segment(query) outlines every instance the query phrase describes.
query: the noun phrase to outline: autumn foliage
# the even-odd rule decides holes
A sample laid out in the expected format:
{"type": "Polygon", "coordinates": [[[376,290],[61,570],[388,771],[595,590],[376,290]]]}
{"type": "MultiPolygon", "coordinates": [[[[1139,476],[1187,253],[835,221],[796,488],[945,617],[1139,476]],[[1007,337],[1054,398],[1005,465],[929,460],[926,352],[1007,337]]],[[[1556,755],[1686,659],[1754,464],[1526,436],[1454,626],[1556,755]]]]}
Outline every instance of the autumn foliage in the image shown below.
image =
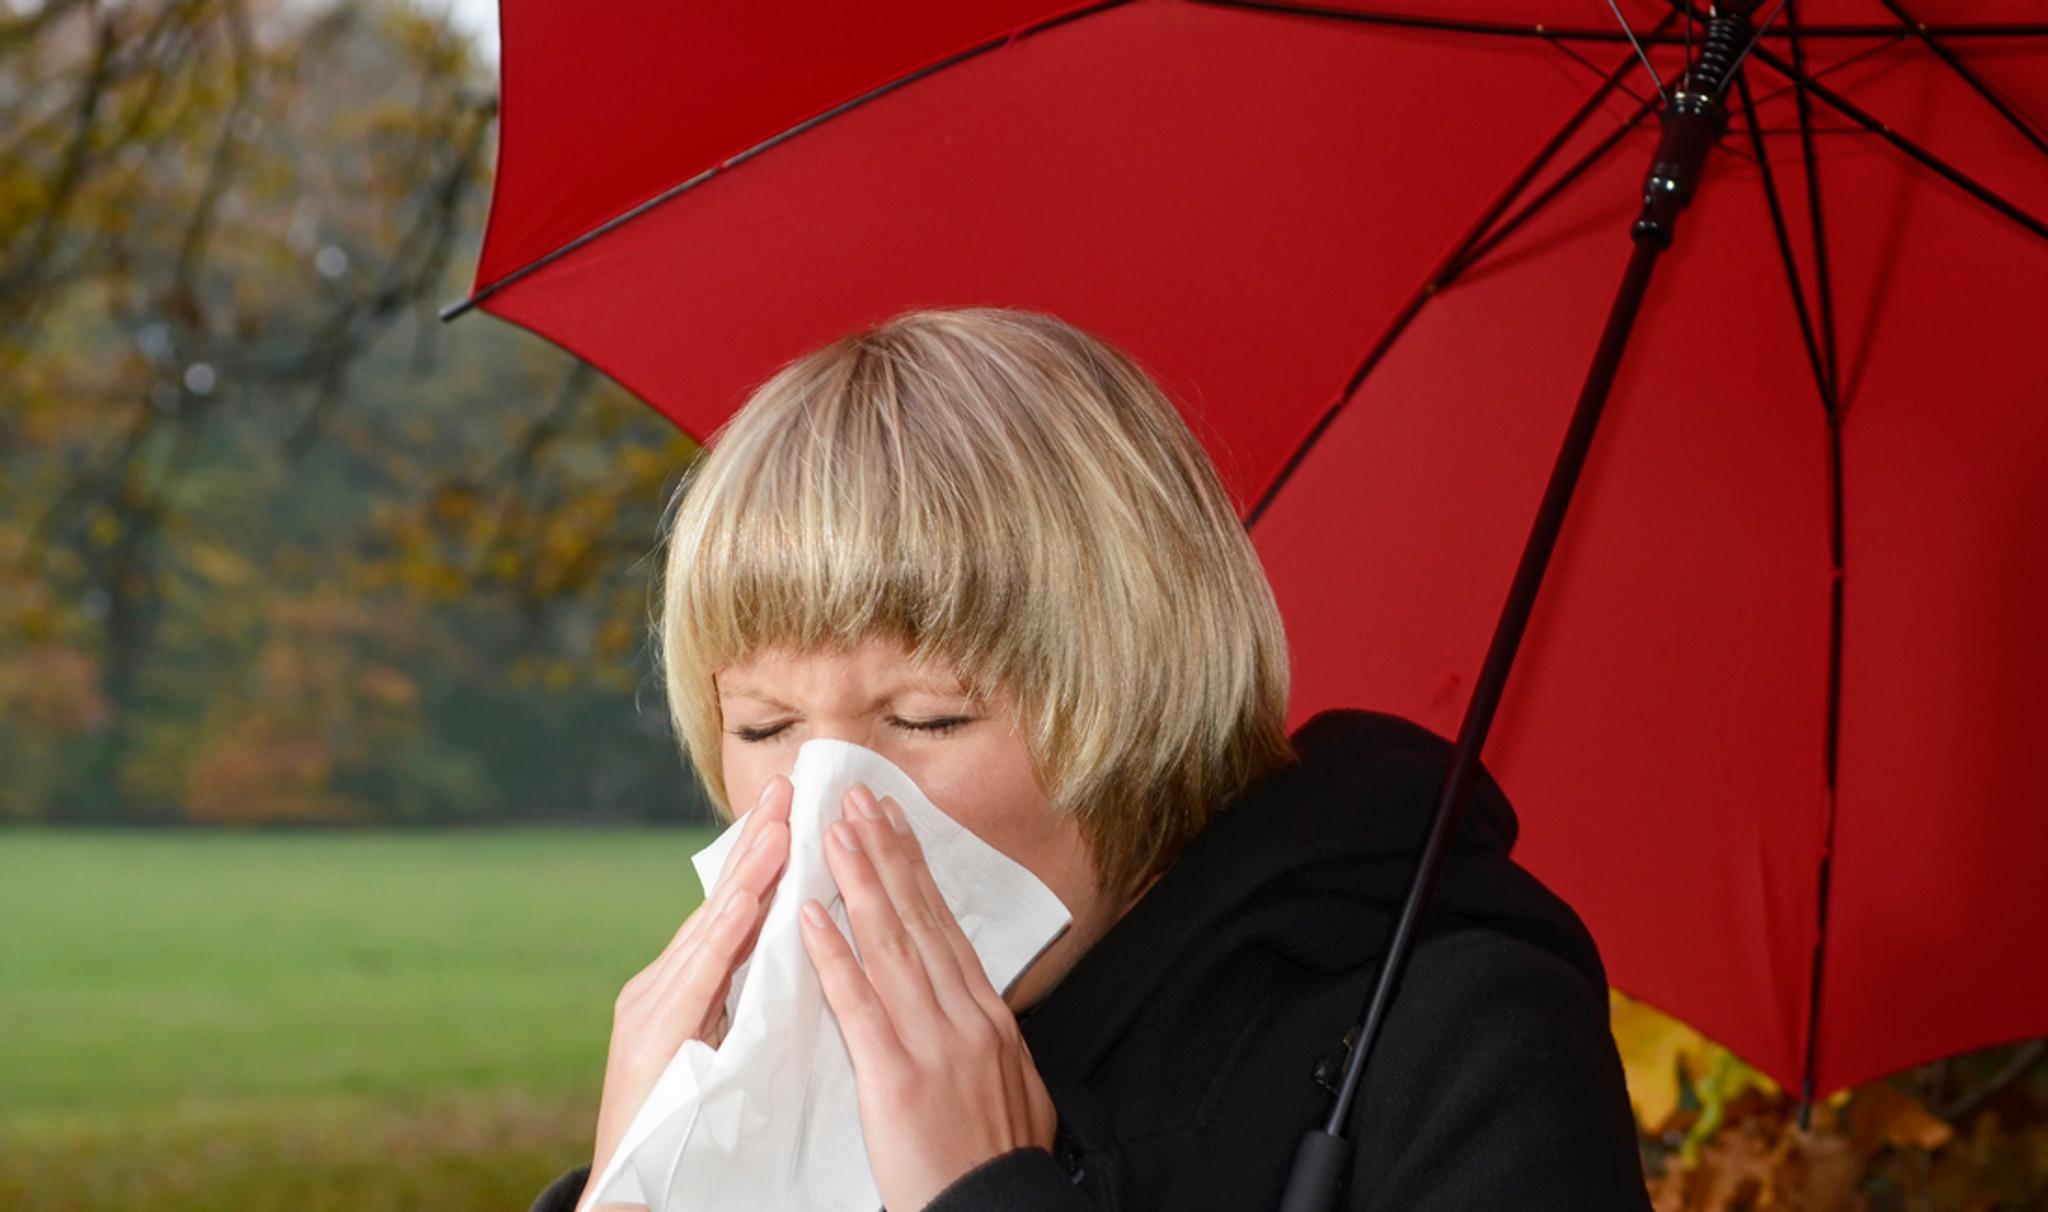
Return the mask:
{"type": "MultiPolygon", "coordinates": [[[[311,5],[269,0],[48,0],[0,4],[0,770],[0,821],[230,825],[455,822],[547,817],[687,816],[698,810],[668,734],[646,654],[649,572],[662,506],[696,449],[688,439],[570,357],[482,317],[443,327],[434,306],[462,292],[484,209],[497,104],[491,65],[435,11],[399,3],[311,5]]],[[[2048,1069],[2039,1040],[1936,1063],[1818,1101],[1802,1128],[1794,1098],[1698,1033],[1616,993],[1612,1011],[1658,1212],[2048,1209],[2048,1069]]]]}
{"type": "Polygon", "coordinates": [[[695,801],[645,677],[646,564],[663,504],[695,449],[688,439],[569,357],[484,318],[444,327],[434,308],[463,289],[486,202],[497,107],[492,66],[440,13],[399,3],[303,5],[270,0],[53,1],[0,6],[0,761],[0,819],[101,822],[299,823],[691,815],[695,801]]]}
{"type": "Polygon", "coordinates": [[[1652,1198],[1657,1212],[1737,1212],[1772,1208],[1790,1212],[1910,1212],[1915,1209],[2016,1210],[2041,1208],[2048,1199],[2048,1052],[2042,1040],[1944,1061],[1818,1100],[1802,1128],[1795,1103],[1768,1078],[1683,1023],[1611,991],[1612,1021],[1642,1136],[1652,1198]]]}

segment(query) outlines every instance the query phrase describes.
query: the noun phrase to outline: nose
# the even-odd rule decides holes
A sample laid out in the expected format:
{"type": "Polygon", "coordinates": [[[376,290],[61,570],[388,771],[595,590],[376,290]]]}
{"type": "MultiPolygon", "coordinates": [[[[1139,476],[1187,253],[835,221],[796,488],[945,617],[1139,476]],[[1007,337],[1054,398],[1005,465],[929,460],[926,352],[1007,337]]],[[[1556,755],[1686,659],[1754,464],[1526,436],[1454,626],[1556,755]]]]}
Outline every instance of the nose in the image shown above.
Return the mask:
{"type": "Polygon", "coordinates": [[[833,739],[880,751],[881,743],[876,721],[868,717],[815,718],[812,722],[811,737],[833,739]]]}
{"type": "MultiPolygon", "coordinates": [[[[806,730],[805,740],[828,739],[857,745],[875,752],[902,768],[912,758],[911,754],[900,752],[887,733],[885,723],[871,718],[849,717],[814,717],[806,730]]],[[[794,775],[795,753],[792,749],[783,751],[784,760],[790,764],[779,772],[786,778],[794,775]]]]}

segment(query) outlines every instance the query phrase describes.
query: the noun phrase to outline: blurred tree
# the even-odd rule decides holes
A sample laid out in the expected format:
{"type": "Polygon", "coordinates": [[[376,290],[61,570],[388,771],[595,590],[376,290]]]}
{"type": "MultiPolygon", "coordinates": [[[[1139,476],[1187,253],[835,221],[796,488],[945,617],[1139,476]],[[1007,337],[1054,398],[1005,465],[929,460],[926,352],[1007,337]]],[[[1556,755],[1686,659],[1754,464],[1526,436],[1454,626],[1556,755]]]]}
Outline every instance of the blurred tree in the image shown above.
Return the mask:
{"type": "Polygon", "coordinates": [[[486,198],[495,100],[490,72],[442,15],[396,3],[318,7],[273,0],[0,1],[0,478],[0,758],[16,776],[0,792],[0,816],[107,820],[466,819],[560,811],[690,812],[660,717],[631,703],[646,611],[644,563],[669,486],[694,450],[688,440],[568,358],[493,324],[442,332],[431,306],[461,288],[486,198]]]}

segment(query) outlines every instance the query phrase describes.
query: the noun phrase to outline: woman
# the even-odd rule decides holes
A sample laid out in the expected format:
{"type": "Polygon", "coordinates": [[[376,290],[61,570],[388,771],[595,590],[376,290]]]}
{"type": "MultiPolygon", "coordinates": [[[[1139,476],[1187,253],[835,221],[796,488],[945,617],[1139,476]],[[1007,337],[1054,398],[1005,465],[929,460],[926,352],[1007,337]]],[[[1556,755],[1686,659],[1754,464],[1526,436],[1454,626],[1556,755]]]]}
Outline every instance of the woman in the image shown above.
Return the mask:
{"type": "MultiPolygon", "coordinates": [[[[1244,530],[1203,450],[1159,388],[1125,355],[1069,325],[1038,313],[977,309],[910,313],[798,359],[761,387],[720,433],[685,485],[670,536],[660,643],[675,726],[718,805],[751,807],[727,895],[699,909],[618,998],[593,1159],[544,1191],[536,1210],[587,1209],[582,1191],[683,1039],[720,1040],[726,980],[747,951],[788,850],[789,770],[804,740],[830,736],[872,747],[903,767],[939,807],[1039,876],[1069,907],[1073,925],[1005,992],[991,989],[890,804],[855,788],[826,849],[866,968],[837,929],[811,915],[803,937],[855,1063],[864,1140],[886,1206],[897,1211],[1273,1208],[1303,1129],[1321,1120],[1449,757],[1446,741],[1378,712],[1326,712],[1286,737],[1287,656],[1277,609],[1244,530]]],[[[1597,951],[1573,913],[1509,858],[1516,821],[1497,785],[1482,777],[1356,1103],[1347,1209],[1647,1209],[1597,951]]]]}

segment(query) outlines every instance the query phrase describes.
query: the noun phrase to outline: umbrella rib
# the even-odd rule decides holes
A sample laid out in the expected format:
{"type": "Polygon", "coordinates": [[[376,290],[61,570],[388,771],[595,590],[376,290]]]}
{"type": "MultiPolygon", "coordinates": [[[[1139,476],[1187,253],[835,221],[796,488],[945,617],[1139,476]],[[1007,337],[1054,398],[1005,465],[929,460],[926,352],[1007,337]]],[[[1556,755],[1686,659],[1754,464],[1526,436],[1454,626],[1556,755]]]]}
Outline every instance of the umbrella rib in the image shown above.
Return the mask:
{"type": "Polygon", "coordinates": [[[1471,249],[1455,269],[1455,276],[1479,261],[1581,177],[1629,134],[1633,132],[1656,107],[1655,100],[1645,98],[1637,110],[1605,136],[1513,215],[1501,223],[1479,244],[1471,249]]]}
{"type": "MultiPolygon", "coordinates": [[[[1596,75],[1604,78],[1607,73],[1596,63],[1569,43],[1555,39],[1547,39],[1550,45],[1568,58],[1585,67],[1596,75]]],[[[1638,103],[1643,103],[1647,100],[1641,94],[1630,88],[1625,83],[1617,82],[1615,88],[1627,94],[1638,103]]]]}
{"type": "MultiPolygon", "coordinates": [[[[1827,134],[1865,136],[1873,133],[1860,126],[1825,126],[1815,125],[1811,127],[1814,134],[1827,134]]],[[[1790,126],[1768,126],[1760,128],[1765,134],[1779,135],[1798,134],[1800,128],[1795,124],[1790,126]]],[[[1759,97],[1758,104],[1763,104],[1765,99],[1759,97]]]]}
{"type": "Polygon", "coordinates": [[[1892,127],[1818,81],[1800,68],[1786,61],[1773,52],[1758,46],[1753,57],[1788,78],[1802,84],[1816,96],[1845,117],[1881,137],[1912,159],[1938,174],[2038,237],[2048,240],[2048,223],[2013,203],[1896,131],[1892,127]]]}
{"type": "Polygon", "coordinates": [[[443,307],[438,316],[445,322],[464,314],[491,296],[621,226],[763,152],[834,117],[969,58],[1007,46],[1017,38],[1039,33],[1052,27],[1128,4],[1132,0],[1105,0],[1100,4],[1059,14],[981,42],[881,84],[779,132],[661,192],[472,292],[468,297],[443,307]]]}
{"type": "MultiPolygon", "coordinates": [[[[1789,0],[1776,0],[1776,5],[1755,30],[1749,42],[1723,74],[1723,82],[1712,98],[1717,101],[1726,91],[1729,82],[1735,78],[1742,65],[1760,43],[1781,10],[1786,8],[1789,0]]],[[[1688,3],[1685,7],[1688,13],[1692,10],[1688,3]]],[[[1798,45],[1795,39],[1792,45],[1798,45]]]]}
{"type": "Polygon", "coordinates": [[[1824,407],[1831,417],[1836,412],[1833,386],[1823,362],[1803,284],[1790,239],[1788,223],[1760,131],[1756,125],[1752,94],[1746,78],[1737,76],[1736,88],[1748,120],[1747,129],[1761,172],[1761,180],[1810,365],[1824,407]]]}
{"type": "MultiPolygon", "coordinates": [[[[1601,86],[1588,96],[1499,194],[1401,308],[1361,360],[1346,383],[1296,445],[1245,517],[1245,529],[1252,529],[1306,457],[1355,394],[1360,385],[1426,303],[1433,296],[1471,264],[1470,254],[1512,203],[1621,82],[1634,64],[1633,57],[1625,57],[1607,74],[1601,86]]],[[[1654,27],[1661,32],[1677,17],[1670,12],[1654,27]]],[[[1655,103],[1645,99],[1636,119],[1655,103]]],[[[1527,207],[1516,220],[1527,217],[1527,207]]],[[[1572,173],[1583,171],[1583,162],[1572,173]]]]}
{"type": "MultiPolygon", "coordinates": [[[[1817,299],[1827,388],[1825,398],[1832,416],[1840,404],[1839,344],[1835,320],[1831,264],[1825,222],[1811,101],[1802,82],[1793,83],[1805,181],[1809,227],[1814,251],[1817,299]]],[[[1794,65],[1804,73],[1806,66],[1803,41],[1795,39],[1791,44],[1794,65]]],[[[1787,12],[1787,27],[1797,32],[1799,10],[1796,4],[1787,12]]],[[[1829,770],[1832,781],[1833,761],[1830,748],[1829,770]]],[[[1841,553],[1838,547],[1833,553],[1838,564],[1841,553]]]]}
{"type": "MultiPolygon", "coordinates": [[[[1811,73],[1814,79],[1825,78],[1872,56],[1894,48],[1908,36],[1904,33],[1896,33],[1888,39],[1831,63],[1826,67],[1811,73]]],[[[1757,105],[1761,106],[1799,87],[1796,83],[1788,83],[1763,93],[1756,98],[1757,105]]]]}
{"type": "Polygon", "coordinates": [[[1628,37],[1629,43],[1639,61],[1657,89],[1661,100],[1668,104],[1669,100],[1663,89],[1662,83],[1637,37],[1621,13],[1615,0],[1605,0],[1623,31],[1628,37]]]}
{"type": "MultiPolygon", "coordinates": [[[[1367,24],[1481,35],[1614,43],[1629,42],[1628,34],[1603,28],[1571,27],[1443,17],[1417,13],[1372,11],[1278,0],[1191,0],[1196,3],[1352,21],[1367,24]]],[[[1946,38],[2009,38],[2048,37],[2048,23],[2008,22],[2004,23],[1931,25],[1924,28],[1928,34],[1946,38]]],[[[1898,31],[1894,25],[1837,24],[1808,27],[1801,36],[1858,39],[1896,35],[1898,31]]],[[[1680,32],[1635,36],[1644,45],[1686,46],[1686,36],[1680,32]]],[[[1785,38],[1787,34],[1771,34],[1772,38],[1785,38]]]]}
{"type": "MultiPolygon", "coordinates": [[[[772,136],[646,200],[440,309],[439,318],[448,322],[469,311],[493,295],[602,236],[771,147],[839,114],[965,59],[1008,44],[1016,38],[1126,4],[1131,0],[1106,0],[1102,4],[1060,14],[961,51],[878,86],[772,136]]],[[[1489,35],[1540,38],[1558,45],[1564,40],[1685,45],[1687,36],[1665,33],[1665,24],[1648,34],[1454,19],[1413,14],[1368,12],[1275,0],[1193,0],[1208,5],[1355,21],[1364,23],[1489,35]]],[[[1975,38],[2048,37],[2048,23],[1918,25],[1913,31],[1960,71],[1964,71],[1933,38],[1975,38]]],[[[2040,223],[1951,170],[1935,168],[2038,234],[2048,235],[2040,223]]],[[[1799,34],[1809,37],[1899,36],[1895,26],[1834,25],[1804,28],[1799,34]]],[[[1761,57],[1783,72],[1782,61],[1768,54],[1761,57]]],[[[1864,123],[1869,129],[1891,137],[1881,124],[1864,123]]],[[[1980,86],[1979,90],[2005,113],[2003,104],[1980,86]]]]}
{"type": "Polygon", "coordinates": [[[2001,98],[1945,45],[1926,32],[1926,26],[1916,20],[1895,0],[1878,0],[1890,11],[1938,58],[1980,96],[2039,151],[2048,156],[2048,140],[2026,119],[2001,98]]]}
{"type": "MultiPolygon", "coordinates": [[[[1786,10],[1790,0],[1776,0],[1775,5],[1754,30],[1745,46],[1721,75],[1722,83],[1709,100],[1717,103],[1737,76],[1744,62],[1770,31],[1773,23],[1780,12],[1786,10]]],[[[1695,7],[1691,0],[1667,0],[1671,7],[1684,12],[1689,23],[1695,14],[1695,7]]],[[[1744,20],[1769,0],[1752,0],[1744,15],[1744,20]]],[[[1789,21],[1784,35],[1796,49],[1799,40],[1791,38],[1792,32],[1789,21]]],[[[1703,21],[1711,21],[1711,13],[1700,15],[1703,21]]],[[[1690,50],[1688,46],[1688,68],[1690,65],[1690,50]]]]}
{"type": "MultiPolygon", "coordinates": [[[[1837,815],[1837,778],[1840,734],[1845,551],[1838,340],[1834,319],[1832,280],[1810,98],[1811,76],[1806,74],[1805,42],[1796,35],[1789,43],[1794,66],[1805,79],[1793,81],[1801,143],[1826,366],[1825,425],[1830,574],[1826,698],[1822,756],[1824,808],[1823,840],[1816,873],[1816,932],[1810,967],[1798,1121],[1803,1130],[1810,1125],[1820,1046],[1820,1007],[1824,980],[1833,852],[1837,815]]],[[[1797,35],[1802,31],[1796,1],[1787,11],[1787,29],[1797,35]]]]}

